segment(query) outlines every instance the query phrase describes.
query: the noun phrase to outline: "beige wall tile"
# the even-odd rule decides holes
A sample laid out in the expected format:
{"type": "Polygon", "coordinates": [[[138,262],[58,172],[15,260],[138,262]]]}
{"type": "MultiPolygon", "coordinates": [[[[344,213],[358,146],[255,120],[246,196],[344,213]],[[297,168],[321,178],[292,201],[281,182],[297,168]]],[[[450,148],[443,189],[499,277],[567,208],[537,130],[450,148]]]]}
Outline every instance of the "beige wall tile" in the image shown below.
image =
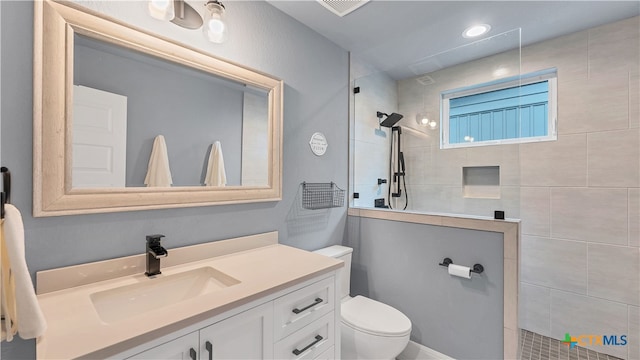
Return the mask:
{"type": "Polygon", "coordinates": [[[546,336],[550,336],[550,308],[551,304],[550,293],[551,290],[548,288],[525,283],[521,283],[519,297],[519,324],[521,328],[546,336]]]}
{"type": "Polygon", "coordinates": [[[452,199],[461,197],[462,191],[461,187],[453,187],[437,185],[411,185],[407,184],[410,198],[409,209],[413,211],[432,212],[437,212],[452,213],[452,199]]]}
{"type": "Polygon", "coordinates": [[[587,186],[587,169],[586,134],[576,134],[559,136],[557,141],[520,144],[521,186],[587,186]]]}
{"type": "Polygon", "coordinates": [[[508,185],[506,186],[520,185],[520,170],[519,145],[500,145],[498,146],[483,146],[466,149],[467,153],[466,166],[500,166],[500,185],[508,185]]]}
{"type": "Polygon", "coordinates": [[[456,213],[473,215],[493,217],[495,209],[505,211],[506,218],[519,218],[520,206],[519,207],[520,193],[519,187],[515,186],[500,186],[500,199],[495,199],[473,198],[464,197],[462,193],[458,194],[454,193],[452,198],[450,198],[452,212],[456,213]]]}
{"type": "MultiPolygon", "coordinates": [[[[566,332],[572,335],[591,334],[627,334],[628,329],[627,324],[628,317],[626,305],[605,300],[597,299],[563,291],[551,290],[551,337],[558,339],[563,339],[566,332]]],[[[586,346],[590,349],[623,358],[627,356],[627,347],[619,346],[586,346]]]]}
{"type": "Polygon", "coordinates": [[[522,230],[522,234],[542,236],[550,237],[550,189],[546,187],[521,187],[520,192],[521,199],[520,202],[520,214],[522,230]]]}
{"type": "Polygon", "coordinates": [[[572,239],[611,244],[626,245],[628,233],[627,189],[603,189],[591,188],[587,189],[573,188],[551,188],[551,238],[572,239]]]}
{"type": "MultiPolygon", "coordinates": [[[[519,75],[520,71],[520,54],[518,50],[512,50],[476,60],[472,62],[472,66],[463,66],[464,70],[461,76],[467,81],[467,85],[475,85],[519,75]]],[[[515,33],[506,36],[514,40],[516,38],[515,33]]],[[[517,46],[515,40],[513,46],[517,46]]],[[[510,41],[505,39],[504,41],[510,41]]]]}
{"type": "Polygon", "coordinates": [[[628,200],[629,212],[629,245],[637,247],[640,246],[640,189],[629,189],[629,196],[628,200]]]}
{"type": "Polygon", "coordinates": [[[629,322],[628,341],[628,355],[627,359],[640,359],[640,307],[634,306],[629,306],[628,309],[629,322]]]}
{"type": "Polygon", "coordinates": [[[587,139],[588,177],[588,186],[593,187],[640,187],[640,129],[635,129],[595,133],[588,134],[587,139]]]}
{"type": "Polygon", "coordinates": [[[415,131],[420,131],[420,133],[409,130],[403,130],[402,137],[402,145],[403,151],[407,152],[414,148],[428,148],[439,149],[439,135],[438,130],[432,131],[427,131],[423,129],[417,130],[415,131]]]}
{"type": "Polygon", "coordinates": [[[431,169],[431,162],[430,149],[427,147],[413,147],[415,148],[406,149],[404,153],[406,168],[406,180],[408,184],[415,185],[425,185],[432,184],[434,175],[431,169]]]}
{"type": "Polygon", "coordinates": [[[594,244],[589,244],[588,249],[588,295],[634,305],[640,305],[640,249],[633,247],[624,247],[608,245],[594,244]]]}
{"type": "Polygon", "coordinates": [[[588,31],[582,31],[577,33],[571,34],[528,46],[522,48],[522,73],[527,73],[552,68],[554,67],[558,69],[558,82],[562,83],[588,78],[588,31]]]}
{"type": "Polygon", "coordinates": [[[628,72],[619,70],[611,71],[601,74],[592,74],[589,79],[579,80],[558,84],[558,134],[565,134],[626,129],[629,124],[629,77],[628,72]]]}
{"type": "Polygon", "coordinates": [[[462,185],[462,168],[466,161],[466,156],[467,154],[466,149],[448,149],[446,150],[436,151],[432,152],[432,164],[434,165],[432,169],[434,176],[435,184],[446,185],[462,185]]]}
{"type": "MultiPolygon", "coordinates": [[[[520,209],[520,192],[521,188],[518,186],[501,186],[501,199],[500,208],[494,209],[492,210],[501,210],[505,211],[505,216],[508,218],[521,218],[520,209]]],[[[494,212],[490,211],[490,216],[494,216],[494,212]]]]}
{"type": "Polygon", "coordinates": [[[597,74],[605,74],[609,72],[613,69],[617,69],[625,71],[637,71],[640,57],[640,17],[635,17],[595,28],[589,29],[589,66],[590,76],[597,74]]]}
{"type": "Polygon", "coordinates": [[[636,128],[640,127],[640,75],[636,74],[630,74],[629,79],[629,128],[636,128]]]}
{"type": "Polygon", "coordinates": [[[583,294],[587,294],[587,244],[583,242],[561,240],[530,236],[523,235],[521,243],[521,281],[532,284],[570,291],[583,294]]]}

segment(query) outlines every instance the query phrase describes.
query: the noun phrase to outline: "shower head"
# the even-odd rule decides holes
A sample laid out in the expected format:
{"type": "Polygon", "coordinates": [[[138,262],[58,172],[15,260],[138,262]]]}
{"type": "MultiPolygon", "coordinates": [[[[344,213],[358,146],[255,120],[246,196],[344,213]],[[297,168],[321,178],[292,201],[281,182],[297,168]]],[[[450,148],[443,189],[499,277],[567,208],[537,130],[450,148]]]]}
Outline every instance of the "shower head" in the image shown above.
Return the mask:
{"type": "Polygon", "coordinates": [[[396,113],[388,114],[380,112],[377,112],[377,117],[380,119],[384,116],[388,117],[384,120],[380,122],[380,126],[385,127],[391,127],[394,125],[403,118],[403,115],[396,113]]]}

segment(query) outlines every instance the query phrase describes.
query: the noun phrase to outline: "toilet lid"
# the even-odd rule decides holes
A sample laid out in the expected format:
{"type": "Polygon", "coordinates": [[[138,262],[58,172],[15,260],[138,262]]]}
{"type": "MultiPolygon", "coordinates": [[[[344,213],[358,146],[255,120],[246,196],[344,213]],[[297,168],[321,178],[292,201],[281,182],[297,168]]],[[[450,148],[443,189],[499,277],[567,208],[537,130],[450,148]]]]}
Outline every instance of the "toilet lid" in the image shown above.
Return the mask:
{"type": "Polygon", "coordinates": [[[341,308],[342,322],[346,325],[369,334],[385,336],[402,336],[408,334],[411,330],[411,321],[400,311],[390,306],[362,296],[357,296],[352,299],[342,303],[341,308]]]}

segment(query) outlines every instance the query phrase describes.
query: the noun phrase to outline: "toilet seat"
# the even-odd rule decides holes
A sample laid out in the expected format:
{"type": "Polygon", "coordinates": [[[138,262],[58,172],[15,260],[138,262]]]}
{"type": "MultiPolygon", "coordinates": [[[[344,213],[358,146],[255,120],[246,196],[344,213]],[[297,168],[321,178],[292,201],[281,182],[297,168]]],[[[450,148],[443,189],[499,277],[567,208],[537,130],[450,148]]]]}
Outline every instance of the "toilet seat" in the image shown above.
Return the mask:
{"type": "Polygon", "coordinates": [[[373,335],[385,337],[400,337],[408,335],[411,330],[411,321],[400,311],[386,304],[361,296],[357,296],[342,303],[341,307],[342,323],[358,331],[373,335]]]}

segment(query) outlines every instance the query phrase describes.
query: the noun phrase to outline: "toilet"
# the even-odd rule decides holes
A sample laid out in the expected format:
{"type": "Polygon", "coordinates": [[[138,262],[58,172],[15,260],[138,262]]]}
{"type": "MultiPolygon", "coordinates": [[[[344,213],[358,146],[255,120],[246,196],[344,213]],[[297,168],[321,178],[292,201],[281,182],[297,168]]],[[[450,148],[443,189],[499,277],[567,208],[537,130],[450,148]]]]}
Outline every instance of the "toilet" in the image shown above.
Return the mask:
{"type": "Polygon", "coordinates": [[[349,360],[353,359],[382,360],[388,360],[393,359],[402,352],[408,343],[411,330],[411,322],[408,317],[398,310],[390,306],[363,296],[350,297],[350,281],[352,248],[336,245],[314,251],[316,253],[338,259],[343,260],[345,264],[341,274],[341,324],[341,353],[342,359],[349,360]]]}

